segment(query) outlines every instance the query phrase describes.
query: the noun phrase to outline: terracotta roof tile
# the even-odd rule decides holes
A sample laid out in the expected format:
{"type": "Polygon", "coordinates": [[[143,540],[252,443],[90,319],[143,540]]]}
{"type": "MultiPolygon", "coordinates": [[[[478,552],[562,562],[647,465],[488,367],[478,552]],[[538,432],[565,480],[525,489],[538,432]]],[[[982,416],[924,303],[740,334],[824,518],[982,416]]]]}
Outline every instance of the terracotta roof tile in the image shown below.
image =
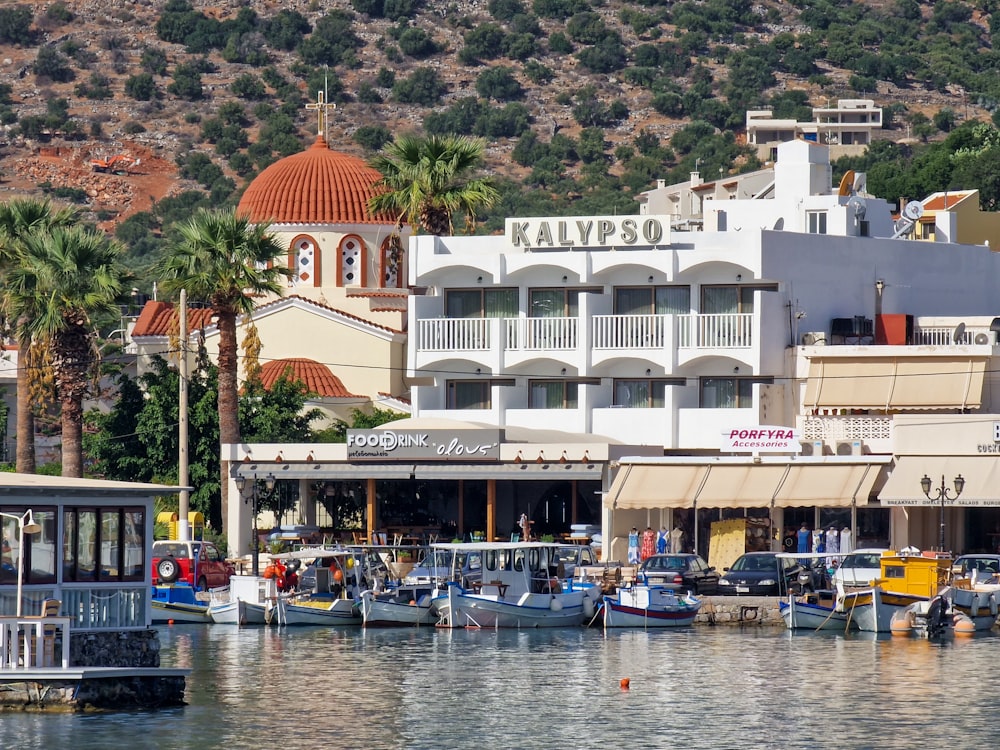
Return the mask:
{"type": "Polygon", "coordinates": [[[238,210],[254,222],[335,224],[340,223],[394,224],[393,217],[371,215],[367,208],[368,199],[376,193],[372,185],[382,177],[378,171],[370,167],[361,159],[330,149],[321,135],[312,146],[304,151],[284,158],[270,165],[250,183],[239,202],[238,210]]]}
{"type": "Polygon", "coordinates": [[[310,359],[302,358],[286,358],[268,362],[261,367],[261,380],[265,389],[269,389],[290,370],[291,379],[303,382],[308,390],[320,397],[329,398],[348,398],[361,399],[366,397],[348,392],[338,377],[333,374],[327,366],[310,359]]]}
{"type": "MultiPolygon", "coordinates": [[[[145,336],[168,336],[171,330],[171,325],[177,317],[173,303],[156,301],[146,302],[132,332],[132,337],[145,336]]],[[[209,308],[188,308],[188,323],[190,330],[206,328],[212,325],[212,317],[213,311],[209,308]]]]}

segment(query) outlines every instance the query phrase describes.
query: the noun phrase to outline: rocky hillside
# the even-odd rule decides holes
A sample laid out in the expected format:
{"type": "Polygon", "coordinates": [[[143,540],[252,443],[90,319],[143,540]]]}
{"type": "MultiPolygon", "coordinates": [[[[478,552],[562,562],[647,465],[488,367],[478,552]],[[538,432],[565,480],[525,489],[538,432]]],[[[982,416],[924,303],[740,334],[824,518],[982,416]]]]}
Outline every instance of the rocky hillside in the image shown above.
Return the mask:
{"type": "Polygon", "coordinates": [[[532,170],[511,158],[524,126],[511,123],[522,116],[543,144],[557,136],[571,140],[564,160],[569,175],[584,175],[589,162],[578,140],[585,126],[602,128],[604,159],[610,175],[630,169],[637,137],[645,137],[648,186],[681,163],[691,149],[669,149],[671,138],[692,119],[738,135],[744,109],[783,100],[800,89],[809,105],[839,98],[869,97],[895,112],[893,139],[906,137],[908,124],[924,123],[946,108],[963,117],[988,118],[993,99],[967,93],[975,84],[944,67],[939,77],[912,63],[922,54],[922,37],[953,40],[970,54],[989,47],[990,20],[981,3],[644,1],[636,4],[617,0],[63,0],[50,3],[0,5],[0,83],[7,89],[0,162],[0,196],[51,191],[81,201],[108,230],[131,214],[186,189],[210,189],[190,168],[191,153],[205,154],[238,190],[269,161],[288,151],[287,139],[269,141],[270,149],[253,148],[272,124],[265,117],[290,101],[281,81],[300,93],[290,107],[299,148],[316,136],[316,117],[304,108],[324,78],[337,107],[331,112],[328,135],[332,147],[365,156],[355,136],[383,125],[392,134],[420,129],[432,117],[480,119],[468,127],[472,134],[487,134],[489,167],[495,174],[524,181],[532,170]],[[246,138],[222,150],[220,140],[229,136],[207,131],[206,122],[237,123],[246,138]],[[132,163],[130,170],[95,171],[93,161],[123,153],[132,163]],[[261,92],[234,91],[236,81],[263,81],[261,92]],[[201,25],[222,41],[196,44],[201,25]],[[284,24],[291,40],[283,50],[278,42],[284,24]],[[901,45],[911,43],[918,56],[904,57],[901,45]],[[308,22],[308,32],[293,29],[299,17],[308,22]],[[893,25],[911,41],[892,39],[893,25]],[[323,26],[323,20],[336,15],[339,25],[323,26]],[[958,12],[941,20],[943,5],[958,12]],[[232,117],[234,103],[244,116],[232,117]]]}

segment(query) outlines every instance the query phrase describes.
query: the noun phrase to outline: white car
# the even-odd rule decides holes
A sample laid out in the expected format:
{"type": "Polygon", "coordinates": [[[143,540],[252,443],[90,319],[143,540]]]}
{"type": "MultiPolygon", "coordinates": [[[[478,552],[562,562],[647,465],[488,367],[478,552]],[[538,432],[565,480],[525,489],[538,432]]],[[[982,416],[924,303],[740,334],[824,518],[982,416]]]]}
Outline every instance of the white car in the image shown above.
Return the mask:
{"type": "Polygon", "coordinates": [[[881,573],[880,560],[882,553],[889,550],[879,548],[866,548],[856,550],[845,555],[840,561],[837,568],[832,577],[833,587],[867,587],[871,581],[880,577],[881,573]]]}

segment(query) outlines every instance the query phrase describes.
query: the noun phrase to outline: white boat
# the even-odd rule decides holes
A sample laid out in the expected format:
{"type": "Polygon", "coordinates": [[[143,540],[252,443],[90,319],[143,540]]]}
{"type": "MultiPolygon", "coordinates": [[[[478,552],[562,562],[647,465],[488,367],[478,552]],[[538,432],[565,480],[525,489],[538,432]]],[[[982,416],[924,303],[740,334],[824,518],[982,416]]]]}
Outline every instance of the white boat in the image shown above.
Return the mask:
{"type": "Polygon", "coordinates": [[[357,601],[342,596],[338,597],[317,595],[297,596],[279,595],[274,603],[265,605],[265,620],[268,624],[292,626],[302,625],[341,626],[350,625],[360,625],[362,620],[357,601]]]}
{"type": "Polygon", "coordinates": [[[787,599],[779,602],[780,613],[788,629],[821,630],[835,630],[843,632],[858,629],[857,622],[850,619],[847,612],[838,610],[834,592],[816,592],[802,595],[790,594],[787,599]],[[823,593],[830,593],[830,598],[825,597],[823,593]]]}
{"type": "Polygon", "coordinates": [[[678,592],[675,586],[638,584],[627,587],[619,587],[615,596],[604,595],[602,607],[605,628],[616,627],[658,628],[689,626],[693,623],[703,601],[689,593],[678,592]]]}
{"type": "Polygon", "coordinates": [[[432,607],[433,589],[426,587],[402,586],[390,591],[378,592],[371,590],[362,592],[360,606],[364,627],[411,625],[409,626],[432,625],[437,621],[437,613],[432,607]]]}
{"type": "Polygon", "coordinates": [[[434,597],[431,604],[438,614],[438,626],[452,628],[464,627],[525,628],[579,626],[593,617],[602,594],[600,588],[590,584],[576,582],[559,576],[557,551],[560,545],[540,542],[470,542],[432,545],[433,549],[455,552],[458,560],[460,552],[480,552],[482,557],[482,577],[467,588],[453,580],[448,583],[444,592],[434,597]]]}
{"type": "Polygon", "coordinates": [[[278,591],[275,580],[253,575],[235,575],[230,578],[229,590],[212,590],[208,611],[213,622],[218,624],[251,625],[263,625],[267,623],[264,606],[266,602],[276,600],[278,591]]]}

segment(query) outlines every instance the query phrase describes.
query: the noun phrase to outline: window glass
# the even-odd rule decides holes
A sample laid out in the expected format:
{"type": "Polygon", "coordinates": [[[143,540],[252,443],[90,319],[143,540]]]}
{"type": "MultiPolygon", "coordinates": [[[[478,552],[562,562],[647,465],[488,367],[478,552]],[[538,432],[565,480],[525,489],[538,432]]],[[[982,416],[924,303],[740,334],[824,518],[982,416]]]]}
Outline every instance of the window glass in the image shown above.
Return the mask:
{"type": "Polygon", "coordinates": [[[76,564],[76,552],[77,516],[75,512],[71,511],[64,511],[63,516],[63,537],[62,541],[63,551],[63,579],[68,581],[75,580],[76,564]]]}
{"type": "Polygon", "coordinates": [[[54,511],[42,510],[35,510],[33,514],[34,520],[43,527],[40,533],[25,536],[25,544],[26,552],[24,581],[37,584],[41,583],[54,582],[56,578],[56,564],[57,554],[56,517],[54,511]]]}
{"type": "Polygon", "coordinates": [[[701,379],[701,408],[751,408],[753,404],[752,393],[754,383],[768,384],[773,382],[773,378],[715,378],[710,377],[701,379]]]}
{"type": "Polygon", "coordinates": [[[669,286],[667,287],[656,287],[655,292],[655,312],[659,314],[687,314],[691,313],[690,294],[690,286],[669,286]]]}
{"type": "Polygon", "coordinates": [[[481,380],[457,380],[448,382],[447,391],[447,409],[491,409],[491,390],[489,381],[481,380]]]}
{"type": "Polygon", "coordinates": [[[75,581],[96,581],[97,561],[98,528],[97,521],[97,512],[93,510],[78,511],[77,564],[75,581]]]}
{"type": "Polygon", "coordinates": [[[101,521],[100,574],[101,580],[120,580],[121,571],[120,522],[120,513],[116,511],[104,511],[100,513],[101,521]]]}
{"type": "Polygon", "coordinates": [[[530,381],[529,388],[529,409],[566,409],[577,408],[578,383],[571,381],[545,380],[530,381]]]}
{"type": "Polygon", "coordinates": [[[22,552],[20,545],[17,520],[4,517],[0,519],[0,533],[2,549],[0,556],[0,580],[6,583],[15,582],[20,558],[22,552]]]}
{"type": "Polygon", "coordinates": [[[123,516],[124,525],[123,546],[124,555],[123,576],[124,580],[140,580],[144,577],[145,563],[145,541],[144,532],[145,528],[144,517],[144,512],[140,510],[126,510],[123,516]]]}
{"type": "Polygon", "coordinates": [[[685,381],[678,379],[615,379],[614,384],[614,405],[629,408],[661,408],[665,406],[666,398],[665,398],[667,386],[683,386],[685,381]]]}
{"type": "Polygon", "coordinates": [[[497,565],[498,563],[496,550],[487,550],[484,555],[484,566],[486,570],[493,571],[497,570],[497,565]]]}
{"type": "Polygon", "coordinates": [[[523,571],[524,567],[524,549],[518,549],[514,551],[513,566],[514,570],[519,571],[523,571]]]}

